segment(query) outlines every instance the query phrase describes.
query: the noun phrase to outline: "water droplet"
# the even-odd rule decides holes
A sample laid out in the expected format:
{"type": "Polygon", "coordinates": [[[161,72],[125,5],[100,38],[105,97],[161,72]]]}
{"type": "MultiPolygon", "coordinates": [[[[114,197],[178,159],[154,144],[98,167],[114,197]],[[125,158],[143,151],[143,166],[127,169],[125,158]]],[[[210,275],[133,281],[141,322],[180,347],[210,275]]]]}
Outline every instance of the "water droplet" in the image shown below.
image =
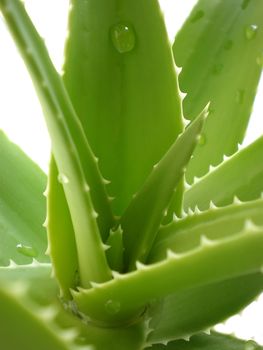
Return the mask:
{"type": "Polygon", "coordinates": [[[120,53],[126,53],[131,51],[134,49],[136,40],[135,33],[133,28],[130,24],[124,23],[120,23],[115,25],[110,29],[111,40],[116,50],[120,53]]]}
{"type": "Polygon", "coordinates": [[[263,67],[263,51],[262,53],[258,55],[256,59],[256,63],[261,67],[263,67]]]}
{"type": "Polygon", "coordinates": [[[241,105],[242,103],[243,105],[245,95],[245,91],[243,89],[239,89],[236,93],[236,102],[241,105]]]}
{"type": "Polygon", "coordinates": [[[233,45],[233,41],[230,39],[226,41],[224,45],[224,49],[226,50],[230,50],[231,49],[233,45]]]}
{"type": "Polygon", "coordinates": [[[112,315],[113,315],[117,314],[120,310],[120,303],[117,301],[112,300],[108,300],[105,305],[105,308],[108,313],[112,315]]]}
{"type": "Polygon", "coordinates": [[[249,4],[251,0],[243,0],[241,7],[243,10],[246,9],[249,4]]]}
{"type": "Polygon", "coordinates": [[[58,175],[58,181],[62,184],[67,184],[69,183],[69,179],[68,178],[65,174],[61,173],[58,175]]]}
{"type": "Polygon", "coordinates": [[[219,63],[220,64],[216,64],[213,68],[213,74],[217,74],[216,75],[220,74],[223,68],[223,64],[219,63]]]}
{"type": "Polygon", "coordinates": [[[24,245],[22,244],[17,244],[16,248],[18,252],[26,256],[31,257],[36,257],[38,255],[36,250],[33,247],[24,245]]]}
{"type": "Polygon", "coordinates": [[[252,340],[248,340],[250,341],[247,341],[245,345],[244,350],[256,350],[260,348],[258,346],[257,343],[252,340]]]}
{"type": "Polygon", "coordinates": [[[256,35],[258,30],[258,26],[254,24],[252,24],[248,26],[245,29],[245,35],[248,40],[249,40],[253,39],[256,35]]]}
{"type": "Polygon", "coordinates": [[[201,146],[205,145],[206,141],[206,136],[203,134],[201,134],[198,141],[198,144],[201,146]]]}
{"type": "Polygon", "coordinates": [[[202,18],[204,17],[205,13],[203,10],[199,10],[192,16],[191,20],[190,18],[191,23],[195,23],[196,22],[202,18]]]}

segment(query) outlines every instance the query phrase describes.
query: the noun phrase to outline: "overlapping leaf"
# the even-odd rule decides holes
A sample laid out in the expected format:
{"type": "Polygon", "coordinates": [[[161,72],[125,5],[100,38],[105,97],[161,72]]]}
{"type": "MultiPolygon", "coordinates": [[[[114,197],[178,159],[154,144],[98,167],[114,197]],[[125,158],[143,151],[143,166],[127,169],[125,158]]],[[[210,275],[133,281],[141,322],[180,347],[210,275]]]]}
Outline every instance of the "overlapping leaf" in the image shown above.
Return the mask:
{"type": "Polygon", "coordinates": [[[49,261],[45,253],[47,246],[47,241],[45,232],[42,226],[45,218],[45,200],[43,194],[46,184],[46,177],[39,167],[30,160],[18,147],[8,140],[4,134],[0,131],[0,235],[0,265],[8,265],[11,259],[20,264],[30,263],[33,257],[40,261],[49,261]]]}
{"type": "Polygon", "coordinates": [[[64,188],[74,228],[78,255],[80,279],[83,285],[89,286],[91,280],[98,281],[110,279],[110,274],[101,240],[101,236],[105,238],[109,234],[109,230],[113,223],[113,219],[107,194],[98,167],[96,159],[92,153],[81,126],[70,101],[61,79],[55,69],[52,63],[42,40],[36,31],[21,2],[16,0],[5,1],[1,0],[0,5],[8,26],[27,65],[42,104],[52,142],[52,146],[60,174],[59,179],[64,188]],[[99,213],[98,220],[95,210],[99,213]]]}
{"type": "Polygon", "coordinates": [[[69,37],[66,49],[65,75],[64,80],[75,108],[82,122],[86,134],[96,155],[98,156],[103,175],[112,182],[109,187],[112,196],[116,197],[113,203],[115,213],[121,215],[131,199],[133,194],[139,190],[152,168],[168,149],[182,130],[181,111],[181,106],[175,73],[173,59],[162,15],[157,0],[146,1],[136,0],[126,0],[119,2],[104,0],[73,0],[69,24],[69,37]]]}
{"type": "Polygon", "coordinates": [[[250,145],[233,156],[208,174],[201,178],[186,191],[184,199],[184,207],[187,211],[190,207],[193,211],[196,205],[200,210],[209,209],[210,201],[219,206],[230,205],[236,197],[243,201],[247,201],[259,198],[263,190],[263,183],[262,179],[263,175],[263,165],[262,161],[263,151],[263,137],[261,137],[250,145]]]}
{"type": "Polygon", "coordinates": [[[121,226],[124,232],[123,236],[124,244],[126,269],[134,269],[136,261],[144,262],[146,259],[166,211],[168,208],[175,190],[184,173],[184,170],[190,158],[195,147],[201,132],[205,117],[207,116],[207,108],[200,115],[186,130],[176,141],[169,150],[154,168],[140,191],[134,197],[121,219],[121,226]]]}
{"type": "Polygon", "coordinates": [[[225,335],[217,333],[213,333],[210,335],[202,334],[191,337],[190,341],[184,340],[180,340],[169,343],[167,346],[163,345],[155,345],[148,349],[157,350],[233,350],[237,350],[252,349],[261,350],[262,346],[258,345],[253,341],[246,341],[234,338],[233,336],[225,335]]]}

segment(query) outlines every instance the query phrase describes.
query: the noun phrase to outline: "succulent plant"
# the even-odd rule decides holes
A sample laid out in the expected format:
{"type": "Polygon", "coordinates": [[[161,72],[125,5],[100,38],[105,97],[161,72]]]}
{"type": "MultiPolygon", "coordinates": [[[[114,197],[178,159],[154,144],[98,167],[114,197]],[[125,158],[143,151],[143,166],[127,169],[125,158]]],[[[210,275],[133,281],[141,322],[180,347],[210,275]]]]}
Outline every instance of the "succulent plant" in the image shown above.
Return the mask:
{"type": "Polygon", "coordinates": [[[65,62],[62,76],[56,71],[42,39],[37,32],[20,0],[0,0],[0,8],[27,67],[39,97],[52,143],[52,153],[48,177],[1,132],[0,163],[0,253],[1,343],[5,350],[31,349],[46,350],[140,350],[148,348],[174,350],[254,350],[263,348],[251,340],[247,341],[210,331],[214,325],[239,312],[259,295],[263,288],[263,201],[261,195],[263,188],[263,136],[240,151],[239,147],[244,137],[263,64],[263,0],[199,0],[171,45],[168,39],[158,0],[72,0],[69,16],[69,33],[65,48],[65,62]],[[46,200],[42,195],[47,181],[46,200]]]}

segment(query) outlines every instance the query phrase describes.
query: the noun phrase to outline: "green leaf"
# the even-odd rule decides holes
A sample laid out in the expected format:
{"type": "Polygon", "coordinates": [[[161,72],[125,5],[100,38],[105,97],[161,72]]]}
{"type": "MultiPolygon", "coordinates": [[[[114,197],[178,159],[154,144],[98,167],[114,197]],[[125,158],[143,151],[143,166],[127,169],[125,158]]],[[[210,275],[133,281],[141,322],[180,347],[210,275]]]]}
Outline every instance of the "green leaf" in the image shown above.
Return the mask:
{"type": "Polygon", "coordinates": [[[46,177],[39,167],[24,154],[21,149],[7,139],[7,137],[0,131],[0,208],[0,239],[1,243],[0,256],[0,265],[8,265],[10,258],[19,264],[31,263],[33,257],[42,262],[49,261],[45,253],[47,245],[47,241],[45,231],[42,226],[45,218],[45,200],[43,194],[46,184],[46,177]]]}
{"type": "Polygon", "coordinates": [[[187,170],[187,181],[191,183],[195,175],[199,177],[207,173],[210,164],[216,165],[222,161],[223,155],[232,155],[237,149],[238,143],[242,142],[249,118],[262,67],[258,62],[263,50],[263,4],[261,0],[248,1],[247,6],[243,6],[244,0],[230,1],[219,0],[215,1],[205,0],[200,0],[192,12],[181,30],[176,37],[173,48],[176,64],[183,67],[182,72],[179,77],[180,88],[188,94],[183,103],[184,113],[187,118],[193,119],[209,100],[212,114],[203,132],[203,136],[199,145],[196,149],[187,170]]]}
{"type": "Polygon", "coordinates": [[[118,226],[116,230],[111,231],[106,245],[109,247],[106,251],[106,255],[108,260],[109,265],[112,270],[121,272],[123,269],[123,249],[124,251],[123,244],[123,231],[121,227],[122,226],[118,226]]]}
{"type": "Polygon", "coordinates": [[[194,209],[196,205],[200,210],[208,209],[211,201],[218,206],[224,206],[232,203],[235,197],[243,201],[247,201],[259,198],[263,190],[263,183],[262,179],[263,175],[263,165],[262,161],[263,149],[263,137],[261,137],[250,145],[236,154],[202,178],[197,180],[185,193],[184,202],[184,207],[186,211],[188,208],[194,209]]]}
{"type": "Polygon", "coordinates": [[[263,349],[263,347],[251,340],[247,341],[241,340],[229,335],[225,335],[213,332],[211,335],[201,334],[192,337],[189,341],[185,340],[180,340],[169,343],[167,346],[163,345],[155,345],[149,348],[153,350],[250,350],[248,349],[255,350],[259,350],[263,349]]]}
{"type": "Polygon", "coordinates": [[[76,245],[74,231],[69,211],[62,185],[58,181],[58,170],[53,157],[51,157],[47,195],[47,224],[49,243],[49,251],[55,275],[60,285],[62,296],[66,298],[71,298],[70,289],[79,285],[78,276],[78,262],[76,245]]]}
{"type": "MultiPolygon", "coordinates": [[[[8,284],[0,288],[1,311],[0,316],[0,332],[1,342],[6,349],[12,349],[16,350],[21,348],[31,350],[36,350],[36,339],[37,341],[37,348],[40,350],[82,350],[73,344],[71,338],[67,339],[66,335],[61,328],[54,328],[53,319],[57,313],[56,307],[52,305],[48,307],[40,306],[33,301],[27,296],[28,286],[20,281],[20,282],[8,284]]],[[[86,350],[92,350],[91,347],[86,346],[86,350]]]]}
{"type": "Polygon", "coordinates": [[[136,0],[124,0],[120,2],[105,0],[73,0],[69,21],[69,37],[66,48],[65,74],[64,79],[72,101],[93,149],[100,161],[100,166],[105,177],[111,181],[109,188],[111,195],[116,197],[113,203],[115,213],[119,215],[123,213],[134,193],[139,190],[152,168],[168,149],[182,130],[181,107],[172,54],[163,19],[157,0],[146,1],[136,0]]]}
{"type": "Polygon", "coordinates": [[[35,261],[32,265],[22,266],[17,266],[13,264],[8,267],[0,267],[0,279],[1,283],[0,294],[1,311],[0,320],[0,328],[1,344],[4,344],[6,349],[15,350],[22,348],[30,349],[35,349],[37,340],[37,345],[38,349],[71,350],[107,350],[111,344],[111,350],[120,350],[125,349],[130,350],[141,349],[141,345],[145,339],[145,333],[146,327],[143,321],[128,327],[118,328],[101,328],[82,319],[81,315],[76,316],[76,310],[71,303],[60,302],[64,300],[58,300],[55,281],[50,278],[51,264],[36,264],[35,261]],[[38,288],[34,288],[37,283],[38,288]],[[88,344],[92,344],[91,348],[88,344]]]}
{"type": "Polygon", "coordinates": [[[79,289],[79,292],[74,292],[73,297],[80,309],[91,317],[102,322],[122,322],[133,316],[136,312],[141,313],[150,301],[157,298],[161,298],[174,293],[186,291],[195,287],[199,287],[260,271],[262,270],[263,260],[262,252],[263,246],[263,227],[254,225],[251,221],[248,221],[242,230],[233,235],[219,239],[211,240],[203,236],[199,245],[195,248],[187,250],[180,254],[169,251],[166,259],[151,265],[137,265],[138,270],[127,274],[114,274],[114,280],[96,285],[94,285],[92,290],[79,289]],[[108,310],[109,303],[114,306],[114,313],[112,309],[108,310]]]}
{"type": "Polygon", "coordinates": [[[212,284],[173,294],[163,299],[156,301],[151,307],[149,311],[150,321],[149,327],[152,331],[148,338],[148,343],[159,343],[182,338],[186,338],[196,333],[209,328],[235,314],[241,310],[255,299],[263,289],[263,277],[262,273],[255,273],[217,283],[212,284]]]}
{"type": "Polygon", "coordinates": [[[263,200],[259,199],[251,202],[243,203],[239,202],[223,208],[217,208],[213,206],[208,210],[203,212],[196,211],[183,219],[174,218],[174,222],[161,228],[155,241],[148,260],[149,263],[160,261],[166,257],[167,250],[171,249],[177,253],[183,253],[195,248],[198,247],[203,236],[211,240],[226,238],[230,237],[241,231],[244,226],[252,222],[259,226],[263,226],[263,219],[262,215],[263,209],[263,200]]]}
{"type": "Polygon", "coordinates": [[[104,281],[111,278],[100,236],[106,238],[113,223],[113,219],[107,194],[98,167],[97,162],[90,148],[78,119],[63,84],[62,80],[56,71],[49,57],[43,41],[36,31],[21,2],[16,0],[5,1],[1,0],[0,5],[4,17],[30,73],[42,105],[52,142],[53,151],[60,174],[59,179],[63,184],[74,228],[78,253],[80,279],[82,285],[89,286],[91,281],[104,281]],[[99,215],[98,220],[94,207],[99,215]]]}
{"type": "Polygon", "coordinates": [[[146,259],[150,250],[156,234],[165,215],[165,212],[168,208],[177,185],[183,175],[186,166],[190,158],[195,147],[202,129],[204,119],[207,115],[207,108],[200,115],[175,142],[168,151],[154,168],[140,191],[134,197],[121,219],[121,226],[123,230],[123,237],[125,253],[125,259],[126,269],[131,270],[135,268],[136,261],[144,262],[146,259]]]}
{"type": "Polygon", "coordinates": [[[25,265],[17,265],[12,260],[8,266],[0,267],[0,276],[1,286],[4,286],[8,283],[16,283],[19,281],[23,284],[24,282],[28,287],[28,294],[31,298],[39,303],[44,305],[49,303],[52,299],[56,298],[58,293],[57,286],[55,280],[51,279],[52,267],[50,263],[40,263],[35,260],[31,264],[25,265]]]}

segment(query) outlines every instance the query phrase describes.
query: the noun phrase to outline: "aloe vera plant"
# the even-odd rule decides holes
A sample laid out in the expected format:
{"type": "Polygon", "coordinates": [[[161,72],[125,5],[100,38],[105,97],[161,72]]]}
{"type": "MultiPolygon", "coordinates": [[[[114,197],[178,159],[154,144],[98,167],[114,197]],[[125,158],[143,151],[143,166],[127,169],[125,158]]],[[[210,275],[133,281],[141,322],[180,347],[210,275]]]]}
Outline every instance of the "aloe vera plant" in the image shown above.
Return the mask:
{"type": "Polygon", "coordinates": [[[213,326],[240,311],[260,294],[263,288],[263,181],[263,141],[262,137],[244,149],[238,150],[244,137],[263,64],[263,0],[199,0],[171,45],[168,39],[158,0],[72,0],[69,15],[69,33],[65,48],[65,62],[62,76],[55,70],[45,46],[20,0],[0,0],[0,9],[27,67],[39,97],[52,143],[52,153],[48,177],[19,149],[0,133],[0,256],[1,342],[6,350],[17,350],[21,348],[44,350],[140,350],[148,348],[174,350],[254,350],[263,348],[251,340],[245,341],[211,331],[213,326]]]}

